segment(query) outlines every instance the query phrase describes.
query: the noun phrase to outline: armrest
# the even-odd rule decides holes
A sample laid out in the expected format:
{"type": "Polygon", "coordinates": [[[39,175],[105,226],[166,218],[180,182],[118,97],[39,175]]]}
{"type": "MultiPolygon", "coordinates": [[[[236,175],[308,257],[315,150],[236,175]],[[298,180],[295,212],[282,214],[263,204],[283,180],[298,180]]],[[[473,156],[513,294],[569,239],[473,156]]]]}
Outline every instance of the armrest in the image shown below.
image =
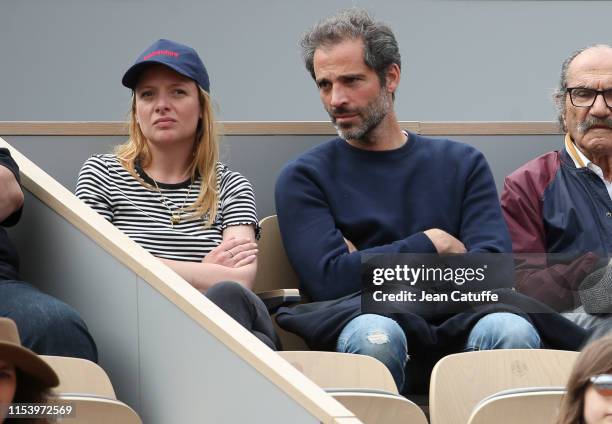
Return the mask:
{"type": "Polygon", "coordinates": [[[274,290],[257,293],[257,294],[264,303],[271,314],[275,312],[278,308],[282,306],[300,302],[302,298],[298,289],[278,289],[274,290]]]}

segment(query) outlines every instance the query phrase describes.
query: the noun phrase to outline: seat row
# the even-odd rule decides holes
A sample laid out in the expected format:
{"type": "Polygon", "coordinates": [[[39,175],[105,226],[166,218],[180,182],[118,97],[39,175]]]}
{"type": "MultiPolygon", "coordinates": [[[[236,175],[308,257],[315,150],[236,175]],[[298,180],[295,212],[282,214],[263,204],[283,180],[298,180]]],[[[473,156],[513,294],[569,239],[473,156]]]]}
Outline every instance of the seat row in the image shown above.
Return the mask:
{"type": "MultiPolygon", "coordinates": [[[[552,421],[565,391],[564,386],[578,354],[574,352],[547,350],[496,350],[449,355],[438,363],[433,371],[429,401],[430,423],[435,424],[486,424],[494,422],[504,424],[518,423],[533,424],[552,421]]],[[[399,394],[390,373],[382,363],[368,356],[322,352],[286,351],[279,354],[351,411],[364,423],[388,424],[395,423],[427,424],[428,420],[422,408],[399,394]]],[[[54,403],[72,405],[76,413],[74,423],[91,423],[116,422],[128,424],[140,424],[141,420],[131,408],[116,399],[112,384],[103,369],[95,363],[83,359],[47,356],[41,356],[59,375],[60,384],[55,390],[54,403]]]]}
{"type": "Polygon", "coordinates": [[[450,355],[438,362],[432,373],[428,405],[420,405],[399,395],[390,373],[382,362],[367,356],[327,352],[295,351],[278,352],[280,355],[350,410],[363,422],[380,424],[403,423],[427,424],[427,411],[431,424],[479,424],[492,423],[511,424],[520,423],[525,424],[551,422],[557,413],[567,380],[577,357],[577,352],[542,349],[536,350],[522,350],[518,349],[469,352],[450,355]]]}

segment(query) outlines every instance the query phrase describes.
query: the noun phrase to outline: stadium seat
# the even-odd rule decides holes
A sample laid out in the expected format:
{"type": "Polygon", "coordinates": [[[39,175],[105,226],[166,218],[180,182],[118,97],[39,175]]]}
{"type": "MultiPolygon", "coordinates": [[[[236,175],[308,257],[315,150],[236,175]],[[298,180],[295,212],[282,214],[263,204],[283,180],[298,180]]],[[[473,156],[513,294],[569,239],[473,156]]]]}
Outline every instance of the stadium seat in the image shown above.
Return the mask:
{"type": "Polygon", "coordinates": [[[296,368],[325,390],[334,389],[343,389],[347,390],[360,389],[376,389],[395,394],[399,394],[391,373],[383,363],[376,359],[369,356],[344,353],[303,351],[286,351],[278,353],[296,368]]]}
{"type": "Polygon", "coordinates": [[[437,363],[432,372],[430,390],[430,423],[435,424],[466,424],[473,409],[479,402],[487,397],[503,390],[526,387],[552,387],[565,386],[579,352],[538,349],[517,349],[515,350],[496,350],[460,353],[446,356],[437,363]]]}
{"type": "Polygon", "coordinates": [[[111,399],[117,399],[111,382],[107,374],[100,366],[93,362],[84,359],[67,357],[41,355],[41,358],[51,366],[58,375],[60,383],[53,391],[59,394],[65,393],[100,396],[111,399]]]}
{"type": "Polygon", "coordinates": [[[365,424],[395,424],[399,423],[414,424],[427,424],[427,419],[421,408],[414,403],[399,395],[391,393],[386,393],[382,391],[374,391],[362,390],[356,391],[326,390],[329,394],[351,411],[365,424]]]}
{"type": "Polygon", "coordinates": [[[256,292],[262,292],[275,291],[279,289],[299,289],[299,279],[290,264],[283,245],[276,215],[263,218],[260,222],[261,231],[258,246],[259,251],[257,275],[254,287],[256,292]]]}
{"type": "Polygon", "coordinates": [[[525,388],[502,391],[486,398],[478,403],[472,412],[468,424],[487,424],[491,423],[502,424],[533,424],[552,423],[557,415],[562,398],[565,393],[565,387],[551,388],[525,388]]]}
{"type": "MultiPolygon", "coordinates": [[[[260,221],[261,231],[261,236],[258,242],[258,264],[256,278],[253,289],[267,305],[272,314],[281,304],[296,303],[304,300],[299,291],[299,280],[288,260],[282,241],[276,215],[266,217],[260,221]]],[[[300,337],[281,328],[275,323],[275,328],[280,338],[284,350],[295,350],[304,351],[309,349],[305,342],[300,337]]]]}
{"type": "Polygon", "coordinates": [[[74,412],[73,416],[63,418],[61,421],[72,424],[106,424],[110,423],[131,424],[142,424],[141,420],[136,412],[126,404],[115,399],[111,399],[103,397],[65,394],[55,397],[50,400],[50,404],[64,405],[68,405],[72,407],[74,412]]]}

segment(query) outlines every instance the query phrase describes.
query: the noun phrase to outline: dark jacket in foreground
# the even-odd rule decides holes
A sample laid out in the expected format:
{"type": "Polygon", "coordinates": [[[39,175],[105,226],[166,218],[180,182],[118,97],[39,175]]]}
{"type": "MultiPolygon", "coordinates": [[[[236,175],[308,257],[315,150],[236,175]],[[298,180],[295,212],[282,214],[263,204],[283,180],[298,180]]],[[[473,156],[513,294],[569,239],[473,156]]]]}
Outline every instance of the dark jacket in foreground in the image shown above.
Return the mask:
{"type": "MultiPolygon", "coordinates": [[[[3,227],[7,227],[15,225],[20,219],[22,212],[22,208],[19,208],[1,223],[0,232],[0,280],[14,280],[18,279],[19,260],[17,252],[9,238],[7,232],[3,227]]],[[[20,181],[19,170],[17,165],[6,148],[0,148],[0,165],[9,169],[15,176],[18,182],[20,181]]]]}

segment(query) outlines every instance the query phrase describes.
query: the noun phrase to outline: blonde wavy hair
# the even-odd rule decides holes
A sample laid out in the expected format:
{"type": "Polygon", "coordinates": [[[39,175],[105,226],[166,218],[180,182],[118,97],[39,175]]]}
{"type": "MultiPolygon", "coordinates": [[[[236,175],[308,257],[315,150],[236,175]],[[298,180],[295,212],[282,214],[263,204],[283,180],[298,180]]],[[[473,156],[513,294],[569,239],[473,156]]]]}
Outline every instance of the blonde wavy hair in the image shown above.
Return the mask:
{"type": "MultiPolygon", "coordinates": [[[[188,171],[193,181],[198,175],[202,176],[198,197],[194,203],[185,207],[190,219],[203,218],[205,227],[210,227],[214,221],[217,212],[219,199],[216,167],[219,159],[219,148],[217,128],[211,98],[201,87],[197,85],[201,110],[200,118],[196,131],[193,156],[188,171]]],[[[137,161],[144,170],[151,162],[151,153],[146,139],[141,130],[136,118],[136,98],[133,92],[131,110],[129,115],[129,139],[123,144],[116,147],[115,153],[123,167],[147,188],[154,190],[155,188],[143,180],[136,171],[135,166],[137,161]]]]}

